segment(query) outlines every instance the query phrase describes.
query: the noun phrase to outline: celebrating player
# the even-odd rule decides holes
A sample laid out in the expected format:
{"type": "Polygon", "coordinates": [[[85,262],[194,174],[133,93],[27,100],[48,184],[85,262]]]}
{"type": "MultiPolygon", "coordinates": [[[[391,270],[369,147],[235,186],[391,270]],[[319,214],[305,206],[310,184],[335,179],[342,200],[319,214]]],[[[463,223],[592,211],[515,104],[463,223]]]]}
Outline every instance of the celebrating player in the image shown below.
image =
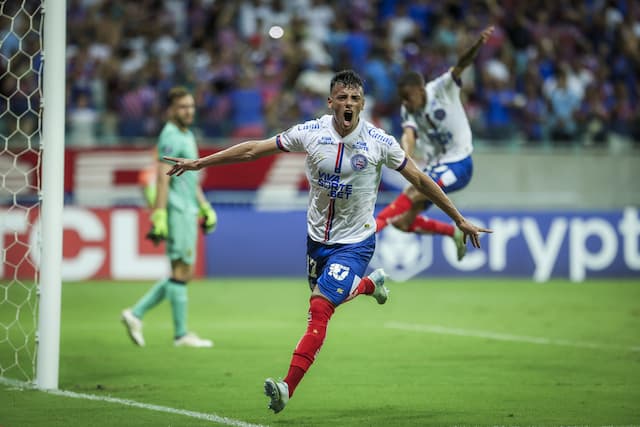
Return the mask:
{"type": "Polygon", "coordinates": [[[169,109],[169,119],[160,134],[157,153],[159,157],[157,174],[156,193],[152,200],[154,207],[151,218],[153,227],[148,237],[158,242],[166,239],[166,251],[171,263],[171,277],[158,282],[144,295],[132,309],[127,309],[122,312],[122,319],[133,342],[140,346],[144,346],[145,342],[142,331],[142,319],[146,312],[162,301],[166,297],[171,303],[174,326],[174,344],[178,346],[199,347],[212,347],[212,341],[201,338],[187,330],[187,283],[192,279],[196,248],[199,216],[206,232],[212,232],[217,224],[217,215],[206,199],[199,184],[197,173],[190,172],[180,177],[171,177],[166,174],[172,167],[161,156],[168,155],[196,159],[198,155],[195,138],[189,127],[193,122],[195,110],[194,98],[185,88],[175,87],[168,93],[169,109]]]}
{"type": "MultiPolygon", "coordinates": [[[[408,72],[398,81],[398,88],[402,103],[401,111],[403,131],[400,141],[405,152],[419,163],[426,164],[425,173],[447,193],[459,190],[467,186],[472,176],[473,166],[471,154],[473,150],[471,131],[460,97],[461,75],[465,68],[472,63],[480,48],[492,34],[494,27],[490,26],[483,31],[478,39],[459,59],[456,65],[444,74],[426,84],[420,73],[408,72]]],[[[461,230],[453,225],[418,215],[422,211],[430,207],[432,203],[426,195],[411,184],[390,204],[381,211],[376,218],[378,232],[390,224],[403,231],[424,234],[440,234],[452,237],[456,245],[458,261],[462,259],[467,251],[461,230]]]]}
{"type": "Polygon", "coordinates": [[[278,413],[283,409],[314,360],[324,341],[328,323],[336,307],[360,294],[372,295],[379,304],[385,304],[388,294],[384,284],[385,274],[380,268],[367,277],[363,277],[375,248],[375,222],[373,214],[383,165],[399,171],[405,178],[453,219],[465,237],[469,237],[474,247],[479,247],[479,233],[491,231],[474,225],[464,218],[438,186],[418,169],[393,137],[360,118],[364,105],[363,81],[354,71],[346,70],[336,74],[331,81],[328,106],[332,113],[293,127],[268,139],[247,141],[206,157],[194,160],[171,157],[164,158],[176,163],[168,174],[178,177],[187,171],[225,164],[254,160],[261,157],[284,152],[306,152],[306,173],[310,188],[307,218],[307,272],[311,293],[307,329],[295,348],[286,377],[281,382],[268,377],[264,384],[265,393],[270,399],[269,408],[278,413]]]}

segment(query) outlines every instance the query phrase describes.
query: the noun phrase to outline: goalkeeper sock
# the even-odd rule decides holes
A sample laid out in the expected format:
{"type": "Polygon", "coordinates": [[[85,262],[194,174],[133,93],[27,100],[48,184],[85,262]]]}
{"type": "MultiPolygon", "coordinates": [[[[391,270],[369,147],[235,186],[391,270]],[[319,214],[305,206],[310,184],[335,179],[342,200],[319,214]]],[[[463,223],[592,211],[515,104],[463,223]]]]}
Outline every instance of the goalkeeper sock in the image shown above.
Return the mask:
{"type": "Polygon", "coordinates": [[[453,225],[439,221],[427,218],[423,216],[417,216],[416,218],[407,231],[423,234],[440,234],[449,236],[453,237],[455,229],[453,225]]]}
{"type": "Polygon", "coordinates": [[[383,209],[376,217],[376,232],[379,232],[383,229],[395,218],[401,215],[410,209],[412,205],[412,201],[406,194],[402,193],[390,204],[383,209]]]}
{"type": "Polygon", "coordinates": [[[167,296],[171,303],[174,326],[175,339],[185,336],[187,332],[187,310],[188,300],[186,282],[181,281],[171,278],[167,284],[167,296]]]}
{"type": "Polygon", "coordinates": [[[334,312],[335,308],[332,303],[321,297],[315,297],[310,298],[309,320],[307,330],[296,346],[291,360],[289,372],[284,380],[289,387],[289,395],[291,396],[304,375],[314,361],[316,356],[323,344],[326,334],[327,324],[334,312]]]}
{"type": "Polygon", "coordinates": [[[166,286],[169,281],[167,278],[156,283],[136,304],[132,310],[133,314],[141,320],[145,313],[152,308],[162,301],[165,297],[166,293],[166,286]]]}

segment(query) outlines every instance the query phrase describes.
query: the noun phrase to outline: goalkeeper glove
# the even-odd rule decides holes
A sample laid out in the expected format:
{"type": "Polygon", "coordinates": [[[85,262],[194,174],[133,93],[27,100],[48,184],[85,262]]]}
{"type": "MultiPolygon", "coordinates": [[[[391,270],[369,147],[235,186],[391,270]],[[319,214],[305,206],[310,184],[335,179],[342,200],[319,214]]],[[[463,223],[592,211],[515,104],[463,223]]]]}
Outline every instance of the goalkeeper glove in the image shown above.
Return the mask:
{"type": "Polygon", "coordinates": [[[216,212],[210,204],[206,202],[200,203],[199,216],[201,219],[201,227],[204,233],[211,233],[216,229],[217,223],[217,216],[216,212]]]}
{"type": "Polygon", "coordinates": [[[154,210],[151,216],[152,228],[146,237],[151,240],[157,245],[161,240],[165,240],[168,236],[168,227],[167,212],[165,208],[159,208],[154,210]]]}

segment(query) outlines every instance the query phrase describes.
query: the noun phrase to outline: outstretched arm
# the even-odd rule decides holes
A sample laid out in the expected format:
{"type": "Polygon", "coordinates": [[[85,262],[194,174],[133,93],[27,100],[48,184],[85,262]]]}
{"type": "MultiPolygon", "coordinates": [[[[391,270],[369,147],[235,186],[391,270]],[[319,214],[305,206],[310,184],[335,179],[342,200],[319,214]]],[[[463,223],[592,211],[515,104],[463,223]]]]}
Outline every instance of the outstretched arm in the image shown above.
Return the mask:
{"type": "Polygon", "coordinates": [[[452,68],[451,73],[455,79],[460,79],[460,77],[465,68],[471,64],[477,55],[480,48],[490,37],[494,30],[494,26],[489,26],[483,30],[480,36],[474,44],[465,52],[461,55],[456,65],[452,68]]]}
{"type": "Polygon", "coordinates": [[[199,170],[206,167],[227,164],[251,161],[263,157],[282,152],[277,146],[275,137],[263,140],[255,140],[243,142],[208,156],[193,160],[181,158],[169,157],[164,156],[164,159],[175,163],[171,169],[166,174],[181,176],[185,171],[194,170],[199,170]]]}
{"type": "Polygon", "coordinates": [[[400,173],[417,189],[427,197],[452,219],[456,225],[464,234],[464,241],[466,244],[467,238],[470,238],[472,245],[477,248],[480,248],[479,237],[479,233],[484,232],[491,233],[492,230],[484,228],[478,227],[466,220],[448,197],[436,183],[430,178],[419,170],[412,160],[408,159],[406,166],[400,173]]]}

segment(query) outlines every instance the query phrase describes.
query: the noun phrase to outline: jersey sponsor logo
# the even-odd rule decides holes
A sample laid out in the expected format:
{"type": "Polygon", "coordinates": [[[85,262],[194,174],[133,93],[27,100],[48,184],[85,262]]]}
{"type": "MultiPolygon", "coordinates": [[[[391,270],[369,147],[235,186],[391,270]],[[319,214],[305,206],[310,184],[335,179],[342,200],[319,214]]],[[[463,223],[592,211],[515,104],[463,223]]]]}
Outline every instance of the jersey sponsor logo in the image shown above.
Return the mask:
{"type": "Polygon", "coordinates": [[[364,141],[358,141],[354,143],[354,148],[357,149],[361,150],[369,152],[368,151],[368,147],[366,142],[364,141]]]}
{"type": "Polygon", "coordinates": [[[319,139],[318,144],[321,145],[330,145],[334,144],[334,139],[329,136],[323,136],[319,139]]]}
{"type": "Polygon", "coordinates": [[[373,128],[369,129],[368,133],[371,137],[388,145],[392,145],[394,141],[392,137],[388,135],[376,128],[373,128]]]}
{"type": "Polygon", "coordinates": [[[336,280],[341,281],[345,279],[349,273],[350,269],[349,267],[340,264],[334,263],[329,266],[329,270],[328,274],[336,279],[336,280]]]}
{"type": "Polygon", "coordinates": [[[301,131],[306,130],[316,130],[320,129],[320,125],[319,121],[315,120],[317,121],[310,121],[300,125],[297,125],[297,130],[301,131]]]}
{"type": "Polygon", "coordinates": [[[356,171],[360,171],[366,168],[368,164],[368,161],[366,157],[362,154],[357,154],[351,157],[351,165],[352,169],[356,171]]]}
{"type": "Polygon", "coordinates": [[[332,174],[324,172],[319,172],[319,177],[317,183],[320,187],[325,188],[329,190],[327,194],[330,198],[348,199],[353,191],[352,184],[345,184],[340,181],[340,176],[336,174],[332,174]]]}
{"type": "Polygon", "coordinates": [[[442,121],[446,116],[446,111],[443,109],[438,109],[434,111],[434,116],[437,120],[442,121]]]}

